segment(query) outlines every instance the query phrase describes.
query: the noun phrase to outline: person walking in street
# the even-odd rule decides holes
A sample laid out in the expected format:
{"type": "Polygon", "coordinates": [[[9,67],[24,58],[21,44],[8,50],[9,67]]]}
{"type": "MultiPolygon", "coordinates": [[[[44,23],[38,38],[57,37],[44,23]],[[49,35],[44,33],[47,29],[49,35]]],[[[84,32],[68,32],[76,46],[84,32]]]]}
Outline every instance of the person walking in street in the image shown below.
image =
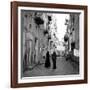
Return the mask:
{"type": "Polygon", "coordinates": [[[57,56],[55,51],[54,49],[52,56],[53,68],[54,69],[56,69],[56,58],[57,56]]]}
{"type": "Polygon", "coordinates": [[[50,68],[50,55],[48,50],[46,53],[45,67],[47,68],[50,68]]]}

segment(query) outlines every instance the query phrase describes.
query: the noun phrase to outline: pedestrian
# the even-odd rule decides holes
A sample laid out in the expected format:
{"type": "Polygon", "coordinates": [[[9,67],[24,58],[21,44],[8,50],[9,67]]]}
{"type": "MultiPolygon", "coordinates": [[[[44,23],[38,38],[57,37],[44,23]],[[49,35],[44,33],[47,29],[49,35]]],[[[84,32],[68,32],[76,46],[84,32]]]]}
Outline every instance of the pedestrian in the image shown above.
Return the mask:
{"type": "Polygon", "coordinates": [[[48,50],[46,53],[45,65],[46,68],[50,68],[50,55],[48,50]]]}
{"type": "Polygon", "coordinates": [[[75,43],[76,42],[71,42],[71,50],[74,55],[75,43]]]}
{"type": "Polygon", "coordinates": [[[54,49],[52,56],[53,68],[54,69],[56,69],[56,58],[57,56],[55,51],[54,49]]]}

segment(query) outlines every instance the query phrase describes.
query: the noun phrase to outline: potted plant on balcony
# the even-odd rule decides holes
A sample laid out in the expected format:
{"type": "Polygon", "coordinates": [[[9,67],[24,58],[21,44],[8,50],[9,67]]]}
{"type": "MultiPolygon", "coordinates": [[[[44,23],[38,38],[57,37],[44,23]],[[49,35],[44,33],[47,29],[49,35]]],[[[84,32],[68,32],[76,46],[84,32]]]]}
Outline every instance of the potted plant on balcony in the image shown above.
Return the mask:
{"type": "Polygon", "coordinates": [[[37,15],[34,19],[36,24],[38,27],[42,24],[44,24],[44,20],[40,17],[37,17],[37,15]]]}

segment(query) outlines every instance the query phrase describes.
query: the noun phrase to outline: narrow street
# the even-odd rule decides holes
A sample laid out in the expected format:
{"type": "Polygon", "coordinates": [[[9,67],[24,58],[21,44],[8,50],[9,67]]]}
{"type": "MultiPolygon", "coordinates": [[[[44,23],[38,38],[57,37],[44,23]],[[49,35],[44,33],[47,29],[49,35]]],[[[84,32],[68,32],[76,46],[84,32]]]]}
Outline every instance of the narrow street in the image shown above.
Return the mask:
{"type": "Polygon", "coordinates": [[[38,65],[31,70],[28,70],[24,72],[24,77],[28,77],[41,76],[47,76],[51,75],[49,76],[54,75],[67,75],[78,74],[79,72],[79,65],[76,63],[69,60],[67,62],[64,57],[57,57],[56,66],[58,67],[56,69],[52,69],[53,65],[52,67],[52,60],[50,60],[51,62],[51,67],[50,68],[46,68],[45,69],[44,64],[38,65]]]}
{"type": "Polygon", "coordinates": [[[21,64],[22,70],[22,76],[25,77],[43,76],[61,75],[72,75],[79,74],[79,60],[78,60],[80,56],[79,55],[79,18],[79,14],[73,13],[59,13],[61,14],[49,13],[33,12],[27,11],[29,12],[23,11],[22,14],[23,12],[22,16],[24,21],[22,21],[23,23],[23,36],[22,34],[23,38],[22,42],[23,44],[21,53],[22,52],[23,52],[22,55],[22,66],[21,64]],[[54,65],[56,62],[56,69],[53,69],[53,66],[52,59],[50,60],[50,68],[46,68],[45,68],[44,62],[45,64],[45,60],[43,63],[44,58],[41,58],[44,56],[46,59],[47,65],[46,67],[48,67],[49,65],[49,54],[53,54],[51,55],[54,56],[55,62],[54,60],[54,65]],[[66,58],[67,55],[69,60],[64,59],[66,58]],[[57,53],[57,57],[58,56],[56,61],[56,55],[57,53]],[[61,57],[65,55],[65,57],[61,57]],[[54,52],[56,52],[56,54],[55,54],[54,52]]]}

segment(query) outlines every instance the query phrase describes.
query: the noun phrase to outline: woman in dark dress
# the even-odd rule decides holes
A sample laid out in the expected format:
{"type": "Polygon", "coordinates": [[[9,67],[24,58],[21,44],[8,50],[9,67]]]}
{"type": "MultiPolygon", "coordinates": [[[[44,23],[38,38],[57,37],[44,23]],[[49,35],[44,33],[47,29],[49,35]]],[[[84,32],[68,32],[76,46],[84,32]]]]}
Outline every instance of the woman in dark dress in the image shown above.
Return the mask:
{"type": "Polygon", "coordinates": [[[48,50],[46,54],[45,66],[47,68],[51,67],[50,66],[50,55],[48,50]]]}

